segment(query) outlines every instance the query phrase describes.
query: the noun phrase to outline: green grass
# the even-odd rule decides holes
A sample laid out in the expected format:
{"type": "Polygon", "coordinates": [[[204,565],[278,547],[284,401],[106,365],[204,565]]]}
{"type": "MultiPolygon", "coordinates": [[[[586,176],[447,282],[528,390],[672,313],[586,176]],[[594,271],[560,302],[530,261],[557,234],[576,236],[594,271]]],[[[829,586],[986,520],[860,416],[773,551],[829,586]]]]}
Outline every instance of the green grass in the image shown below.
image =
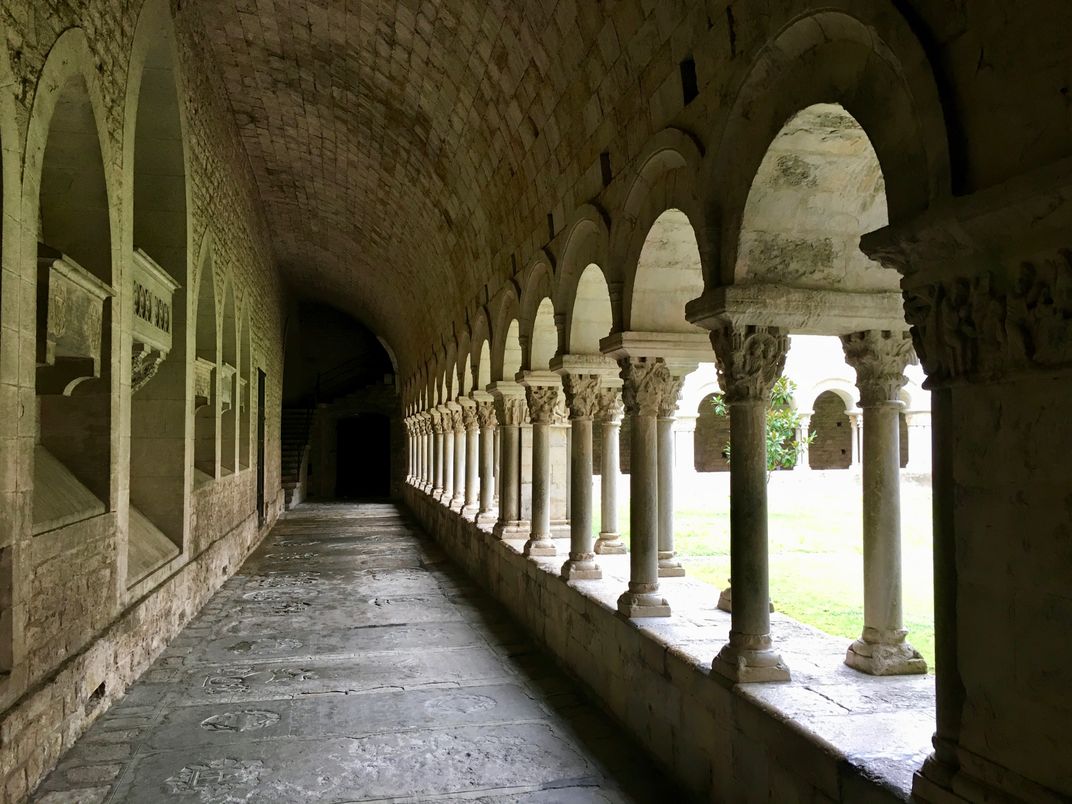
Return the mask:
{"type": "MultiPolygon", "coordinates": [[[[769,486],[770,597],[778,610],[835,636],[851,640],[859,637],[863,623],[862,516],[859,479],[847,474],[828,473],[803,487],[796,478],[774,475],[769,486]]],[[[722,589],[730,573],[728,487],[725,476],[702,475],[695,481],[677,485],[675,510],[675,547],[692,577],[722,589]]],[[[909,642],[923,655],[933,673],[934,653],[930,489],[917,484],[902,484],[903,606],[909,642]]],[[[628,540],[628,499],[618,514],[624,539],[628,540]]],[[[620,491],[627,495],[627,482],[620,491]]]]}

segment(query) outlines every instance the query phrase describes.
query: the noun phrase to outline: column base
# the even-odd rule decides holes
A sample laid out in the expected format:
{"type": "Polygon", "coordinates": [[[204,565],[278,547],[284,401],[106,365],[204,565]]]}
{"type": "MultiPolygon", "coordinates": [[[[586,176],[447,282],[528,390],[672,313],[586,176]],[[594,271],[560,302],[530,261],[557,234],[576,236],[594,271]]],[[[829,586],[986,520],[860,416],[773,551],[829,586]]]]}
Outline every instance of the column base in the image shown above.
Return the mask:
{"type": "Polygon", "coordinates": [[[500,540],[528,538],[530,529],[527,523],[522,520],[510,521],[504,522],[500,520],[495,523],[493,530],[493,535],[500,540]]]}
{"type": "Polygon", "coordinates": [[[757,683],[786,682],[791,680],[790,670],[784,663],[779,654],[769,647],[770,643],[769,637],[737,637],[731,630],[730,641],[721,650],[712,663],[712,671],[736,683],[757,683]],[[734,644],[735,641],[759,645],[764,647],[750,647],[734,644]]]}
{"type": "Polygon", "coordinates": [[[594,554],[585,554],[575,558],[572,553],[569,560],[564,563],[561,569],[561,577],[566,580],[602,580],[602,571],[594,559],[594,554]]]}
{"type": "Polygon", "coordinates": [[[478,505],[474,504],[462,506],[461,515],[466,518],[472,521],[476,519],[479,509],[478,505]]]}
{"type": "Polygon", "coordinates": [[[632,619],[636,618],[667,617],[671,616],[671,610],[667,600],[656,593],[635,592],[627,591],[620,596],[617,602],[617,608],[620,615],[632,619]]]}
{"type": "Polygon", "coordinates": [[[453,511],[459,513],[463,510],[465,503],[464,497],[458,497],[456,496],[450,500],[448,507],[453,511]]]}
{"type": "MultiPolygon", "coordinates": [[[[732,586],[728,586],[721,591],[717,605],[718,609],[728,613],[732,613],[732,586]]],[[[769,612],[773,613],[775,609],[773,602],[769,601],[769,612]]]]}
{"type": "Polygon", "coordinates": [[[919,652],[906,642],[902,641],[894,644],[874,643],[859,638],[847,650],[845,664],[858,671],[875,676],[922,674],[927,673],[927,665],[919,652]]]}
{"type": "Polygon", "coordinates": [[[594,552],[598,555],[618,555],[627,553],[627,549],[621,538],[620,534],[609,532],[601,532],[595,545],[594,552]]]}
{"type": "Polygon", "coordinates": [[[477,513],[475,521],[478,526],[483,527],[490,525],[493,526],[498,522],[498,512],[494,510],[489,510],[487,511],[481,511],[477,513]]]}
{"type": "Polygon", "coordinates": [[[534,557],[546,557],[556,555],[556,549],[554,543],[549,535],[537,536],[531,535],[523,548],[523,555],[534,557]]]}
{"type": "Polygon", "coordinates": [[[660,578],[667,577],[684,577],[686,573],[685,569],[681,563],[675,556],[674,551],[660,551],[658,561],[658,575],[660,578]]]}

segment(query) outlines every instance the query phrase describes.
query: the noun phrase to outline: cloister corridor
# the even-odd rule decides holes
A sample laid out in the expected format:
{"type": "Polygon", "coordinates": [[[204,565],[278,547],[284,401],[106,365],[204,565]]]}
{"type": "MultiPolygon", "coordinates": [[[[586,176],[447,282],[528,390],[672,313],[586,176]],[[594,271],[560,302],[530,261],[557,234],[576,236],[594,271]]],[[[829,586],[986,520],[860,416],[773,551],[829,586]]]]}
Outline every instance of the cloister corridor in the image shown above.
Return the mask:
{"type": "Polygon", "coordinates": [[[477,801],[489,804],[601,804],[679,800],[677,790],[484,593],[480,592],[394,504],[308,504],[286,515],[243,567],[219,591],[130,691],[77,742],[33,798],[40,804],[146,804],[165,800],[289,804],[333,801],[477,801]]]}

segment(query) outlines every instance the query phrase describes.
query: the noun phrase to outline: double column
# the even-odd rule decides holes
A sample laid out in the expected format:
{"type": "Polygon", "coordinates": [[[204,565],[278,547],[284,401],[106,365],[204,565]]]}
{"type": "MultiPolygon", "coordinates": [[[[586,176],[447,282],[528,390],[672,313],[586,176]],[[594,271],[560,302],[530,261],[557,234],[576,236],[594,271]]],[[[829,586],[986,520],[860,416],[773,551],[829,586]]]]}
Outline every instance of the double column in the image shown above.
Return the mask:
{"type": "Polygon", "coordinates": [[[628,551],[621,538],[618,522],[618,482],[620,470],[620,428],[623,411],[621,396],[621,381],[617,378],[603,378],[599,394],[599,404],[597,422],[601,444],[601,526],[594,550],[599,555],[624,554],[628,551]]]}
{"type": "Polygon", "coordinates": [[[431,495],[437,500],[442,497],[444,489],[444,450],[445,440],[444,433],[449,419],[447,408],[440,406],[431,411],[432,421],[432,482],[431,495]]]}
{"type": "Polygon", "coordinates": [[[856,371],[863,421],[862,478],[863,484],[864,624],[862,636],[849,647],[845,661],[850,667],[874,675],[926,673],[926,665],[921,656],[905,639],[907,633],[903,625],[900,508],[900,392],[906,381],[904,370],[915,358],[908,332],[871,330],[841,337],[847,362],[856,371]]]}
{"type": "Polygon", "coordinates": [[[478,391],[472,394],[477,403],[476,412],[479,429],[479,503],[477,513],[477,522],[482,525],[494,523],[495,493],[495,445],[498,440],[496,414],[492,397],[485,392],[478,391]]]}
{"type": "Polygon", "coordinates": [[[500,538],[517,538],[525,533],[525,523],[521,520],[520,491],[520,460],[521,426],[528,416],[524,388],[514,382],[505,381],[492,384],[489,389],[493,396],[498,424],[500,447],[499,470],[496,476],[499,486],[499,516],[494,528],[495,535],[500,538]]]}
{"type": "Polygon", "coordinates": [[[622,393],[626,415],[630,417],[631,443],[630,504],[630,578],[627,590],[618,598],[618,612],[627,617],[654,617],[671,615],[669,604],[659,593],[658,549],[659,519],[658,486],[658,451],[657,418],[666,396],[674,384],[666,363],[658,357],[623,357],[618,360],[623,382],[622,393]]]}
{"type": "Polygon", "coordinates": [[[783,370],[789,344],[787,335],[778,328],[723,324],[711,330],[710,339],[715,352],[719,380],[730,415],[731,443],[730,483],[731,489],[730,514],[731,572],[733,595],[729,640],[713,661],[713,671],[735,682],[785,681],[790,679],[789,670],[773,647],[770,631],[767,494],[766,420],[772,386],[783,370]]]}
{"type": "MultiPolygon", "coordinates": [[[[594,420],[602,415],[607,392],[612,393],[615,403],[618,397],[617,387],[620,383],[617,363],[601,355],[582,355],[560,355],[550,365],[561,377],[570,419],[570,470],[569,474],[570,546],[569,558],[561,568],[561,576],[568,580],[593,580],[602,578],[593,547],[593,456],[594,420]],[[610,388],[603,388],[604,383],[610,384],[610,388]]],[[[611,481],[612,505],[616,505],[613,482],[611,481]]],[[[614,430],[616,456],[617,423],[614,430]]],[[[621,545],[616,532],[614,536],[621,545]]],[[[616,478],[616,464],[613,471],[616,478]]]]}
{"type": "Polygon", "coordinates": [[[532,465],[531,530],[523,551],[525,556],[554,556],[556,552],[551,531],[551,456],[550,427],[555,418],[561,384],[559,377],[548,372],[527,372],[523,381],[532,429],[532,465]]]}
{"type": "Polygon", "coordinates": [[[659,406],[657,428],[658,454],[658,508],[659,512],[658,559],[659,577],[681,577],[685,575],[685,569],[677,558],[674,543],[674,476],[676,468],[676,457],[674,428],[678,403],[684,378],[697,367],[698,363],[667,363],[670,376],[659,406]]]}

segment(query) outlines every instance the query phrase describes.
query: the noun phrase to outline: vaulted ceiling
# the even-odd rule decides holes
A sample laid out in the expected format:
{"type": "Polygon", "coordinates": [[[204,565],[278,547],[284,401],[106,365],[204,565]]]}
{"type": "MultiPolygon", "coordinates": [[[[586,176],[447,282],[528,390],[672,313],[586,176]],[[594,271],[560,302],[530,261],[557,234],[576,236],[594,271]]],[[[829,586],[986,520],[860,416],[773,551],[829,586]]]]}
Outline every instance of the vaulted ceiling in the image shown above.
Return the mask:
{"type": "MultiPolygon", "coordinates": [[[[600,86],[609,62],[618,59],[616,30],[599,3],[516,0],[212,0],[200,8],[259,187],[274,240],[275,256],[293,287],[303,295],[335,305],[361,319],[390,342],[403,360],[444,335],[453,317],[481,293],[494,261],[509,262],[505,233],[516,232],[520,243],[530,219],[544,219],[560,188],[539,185],[540,176],[563,176],[562,154],[590,153],[594,160],[611,127],[585,126],[584,105],[600,86]]],[[[619,92],[629,77],[623,72],[611,87],[619,92]]]]}

